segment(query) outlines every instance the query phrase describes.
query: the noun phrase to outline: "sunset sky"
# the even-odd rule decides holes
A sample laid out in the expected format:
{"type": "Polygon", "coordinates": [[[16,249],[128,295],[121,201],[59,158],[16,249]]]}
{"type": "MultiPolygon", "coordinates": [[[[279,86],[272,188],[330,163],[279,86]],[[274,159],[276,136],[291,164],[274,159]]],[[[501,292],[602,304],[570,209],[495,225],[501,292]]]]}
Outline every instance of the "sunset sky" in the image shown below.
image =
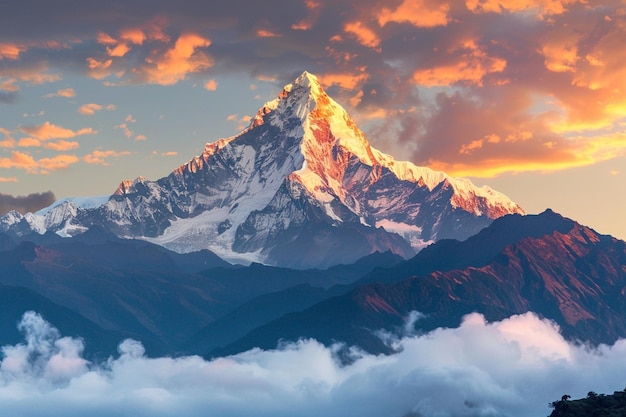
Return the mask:
{"type": "Polygon", "coordinates": [[[601,2],[568,0],[476,0],[454,1],[404,0],[268,0],[261,2],[231,0],[226,2],[145,0],[73,1],[27,0],[3,2],[0,12],[0,207],[36,208],[56,198],[111,194],[123,178],[161,178],[202,151],[205,143],[235,134],[246,126],[258,108],[305,70],[317,74],[328,93],[347,109],[375,147],[397,158],[472,179],[478,185],[486,184],[508,195],[531,214],[549,207],[603,233],[626,239],[626,7],[622,0],[601,2]]]}

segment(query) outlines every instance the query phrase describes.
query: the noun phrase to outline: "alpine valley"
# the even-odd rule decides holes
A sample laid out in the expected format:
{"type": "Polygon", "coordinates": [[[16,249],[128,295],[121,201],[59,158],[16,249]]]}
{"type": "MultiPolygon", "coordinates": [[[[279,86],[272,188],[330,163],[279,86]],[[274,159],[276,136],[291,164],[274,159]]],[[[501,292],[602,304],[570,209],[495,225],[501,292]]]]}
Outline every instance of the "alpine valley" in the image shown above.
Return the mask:
{"type": "MultiPolygon", "coordinates": [[[[207,144],[203,153],[159,180],[123,181],[112,195],[106,197],[66,199],[36,213],[10,212],[0,218],[0,344],[17,344],[21,337],[15,325],[26,310],[39,312],[66,336],[82,336],[89,359],[113,356],[118,343],[127,337],[140,340],[150,355],[198,354],[210,358],[259,348],[273,349],[283,341],[312,338],[327,345],[339,343],[373,353],[395,354],[392,336],[458,326],[467,314],[480,313],[490,322],[529,312],[556,322],[565,338],[593,345],[611,343],[626,336],[626,244],[550,211],[526,216],[520,207],[499,192],[407,162],[400,162],[372,147],[346,111],[326,94],[315,76],[305,72],[257,112],[249,127],[238,135],[207,144]]],[[[351,361],[349,348],[339,357],[351,361]]]]}

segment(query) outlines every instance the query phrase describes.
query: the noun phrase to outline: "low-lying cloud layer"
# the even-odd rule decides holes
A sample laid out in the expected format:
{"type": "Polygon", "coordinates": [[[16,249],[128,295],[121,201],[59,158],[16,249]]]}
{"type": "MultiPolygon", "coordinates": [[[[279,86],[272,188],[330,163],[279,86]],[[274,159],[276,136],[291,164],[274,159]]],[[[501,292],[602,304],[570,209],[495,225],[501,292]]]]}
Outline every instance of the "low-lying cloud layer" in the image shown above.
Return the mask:
{"type": "Polygon", "coordinates": [[[551,412],[547,404],[566,394],[583,397],[588,391],[609,392],[623,388],[626,368],[626,341],[595,349],[570,344],[561,337],[556,326],[529,313],[489,324],[478,313],[467,316],[459,328],[437,330],[422,336],[406,336],[396,342],[402,351],[392,356],[375,356],[354,352],[355,362],[341,366],[336,357],[337,347],[328,348],[311,339],[285,345],[273,351],[254,350],[233,356],[208,361],[198,357],[164,358],[146,358],[140,342],[126,340],[120,344],[118,357],[101,364],[89,363],[81,357],[83,346],[82,340],[64,337],[36,313],[27,312],[20,325],[27,342],[2,348],[3,357],[0,367],[0,411],[1,415],[40,416],[60,415],[67,416],[249,416],[398,416],[545,416],[551,412]]]}

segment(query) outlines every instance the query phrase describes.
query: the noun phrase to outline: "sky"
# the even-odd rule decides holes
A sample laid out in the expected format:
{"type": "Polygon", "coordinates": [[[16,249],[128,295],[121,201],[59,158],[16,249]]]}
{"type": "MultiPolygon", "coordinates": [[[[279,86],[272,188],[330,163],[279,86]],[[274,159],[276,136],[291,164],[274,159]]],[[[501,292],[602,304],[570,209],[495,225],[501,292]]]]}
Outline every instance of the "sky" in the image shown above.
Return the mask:
{"type": "Polygon", "coordinates": [[[509,196],[529,213],[538,213],[549,207],[603,233],[626,239],[626,47],[626,7],[622,1],[536,0],[332,0],[285,0],[209,2],[198,0],[112,0],[105,2],[26,0],[3,3],[0,15],[0,212],[13,208],[28,212],[51,203],[55,198],[112,194],[123,179],[158,179],[202,152],[205,143],[238,133],[262,105],[305,70],[317,75],[328,93],[349,111],[373,146],[400,159],[469,178],[478,185],[487,185],[509,196]]]}
{"type": "Polygon", "coordinates": [[[337,346],[326,347],[314,340],[287,343],[273,350],[256,349],[232,356],[208,360],[195,356],[172,358],[148,358],[140,342],[128,339],[119,343],[119,354],[101,363],[91,363],[82,356],[84,346],[81,339],[60,334],[53,325],[34,312],[26,312],[18,326],[25,336],[22,343],[2,347],[0,365],[0,414],[26,417],[63,416],[189,416],[266,416],[339,417],[356,415],[364,417],[529,417],[549,416],[549,404],[567,394],[574,399],[586,397],[588,392],[609,393],[623,389],[626,366],[626,340],[621,340],[610,346],[602,345],[596,348],[565,342],[555,324],[528,313],[489,324],[477,313],[466,316],[459,327],[436,330],[424,335],[405,333],[386,337],[399,352],[393,355],[375,356],[352,350],[352,363],[342,366],[337,357],[337,346]]]}

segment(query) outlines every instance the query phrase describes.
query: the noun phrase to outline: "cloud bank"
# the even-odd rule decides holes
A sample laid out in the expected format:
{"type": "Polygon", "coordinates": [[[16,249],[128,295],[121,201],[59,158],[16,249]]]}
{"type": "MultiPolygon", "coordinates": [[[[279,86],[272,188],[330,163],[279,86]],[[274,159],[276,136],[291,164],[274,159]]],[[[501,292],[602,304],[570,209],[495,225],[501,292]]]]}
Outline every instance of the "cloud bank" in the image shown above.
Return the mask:
{"type": "Polygon", "coordinates": [[[26,196],[14,196],[0,193],[0,215],[4,214],[12,210],[15,210],[23,214],[30,212],[34,212],[53,203],[56,199],[54,194],[50,191],[47,192],[30,194],[26,196]]]}
{"type": "MultiPolygon", "coordinates": [[[[626,156],[624,40],[626,33],[626,8],[621,0],[612,0],[596,3],[579,0],[529,1],[501,0],[400,0],[323,2],[315,0],[245,2],[238,0],[217,5],[195,0],[175,4],[161,0],[149,2],[112,0],[104,5],[93,1],[73,8],[52,8],[42,0],[8,5],[0,20],[0,103],[14,104],[21,89],[78,75],[99,80],[106,86],[149,84],[171,86],[188,80],[213,92],[217,86],[216,77],[239,73],[282,86],[304,70],[318,74],[327,88],[364,123],[373,143],[383,150],[455,175],[494,176],[508,172],[552,171],[594,164],[626,156]]],[[[71,87],[51,94],[72,98],[71,87]]],[[[98,110],[93,103],[79,111],[89,115],[98,110]]]]}
{"type": "Polygon", "coordinates": [[[196,356],[175,358],[147,358],[139,341],[125,340],[119,345],[119,356],[100,364],[89,363],[81,357],[83,344],[82,340],[65,337],[36,313],[27,312],[19,325],[25,336],[25,343],[3,347],[0,368],[0,413],[27,417],[56,415],[71,416],[206,416],[344,416],[348,415],[413,417],[456,416],[541,416],[550,414],[548,403],[564,395],[583,396],[589,391],[610,392],[623,387],[623,376],[626,369],[626,341],[618,341],[615,345],[592,348],[569,344],[562,338],[554,324],[529,313],[489,324],[479,314],[470,314],[456,329],[439,329],[421,336],[405,336],[395,342],[402,352],[389,356],[373,356],[353,350],[354,362],[342,367],[337,358],[337,346],[327,348],[312,339],[286,344],[273,351],[253,350],[233,356],[208,361],[196,356]]]}

